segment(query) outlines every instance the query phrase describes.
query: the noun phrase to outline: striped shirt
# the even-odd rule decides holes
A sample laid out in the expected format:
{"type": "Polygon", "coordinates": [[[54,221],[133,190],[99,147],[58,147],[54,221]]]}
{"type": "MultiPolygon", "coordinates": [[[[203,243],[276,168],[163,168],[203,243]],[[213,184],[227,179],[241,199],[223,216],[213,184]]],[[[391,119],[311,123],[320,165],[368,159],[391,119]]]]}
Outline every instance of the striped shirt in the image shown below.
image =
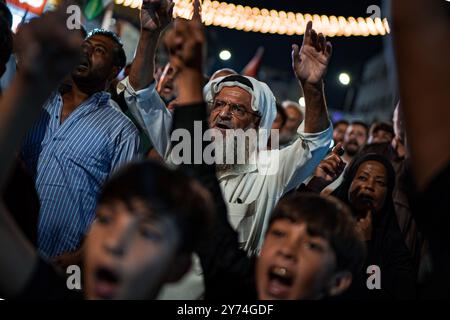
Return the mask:
{"type": "Polygon", "coordinates": [[[22,148],[22,157],[33,175],[41,204],[38,228],[38,245],[40,253],[47,259],[76,248],[95,217],[96,201],[102,185],[111,173],[121,165],[137,156],[139,145],[138,130],[125,115],[109,104],[110,95],[105,92],[99,92],[94,94],[74,110],[61,125],[60,118],[63,104],[61,93],[55,92],[45,104],[40,116],[26,136],[22,148]]]}

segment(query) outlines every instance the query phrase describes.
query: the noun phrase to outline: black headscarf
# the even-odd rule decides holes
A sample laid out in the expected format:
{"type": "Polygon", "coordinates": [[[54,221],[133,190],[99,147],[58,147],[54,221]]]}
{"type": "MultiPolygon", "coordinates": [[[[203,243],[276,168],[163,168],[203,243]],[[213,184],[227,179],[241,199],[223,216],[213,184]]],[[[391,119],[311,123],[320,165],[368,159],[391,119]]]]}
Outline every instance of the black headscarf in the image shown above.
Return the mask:
{"type": "MultiPolygon", "coordinates": [[[[386,196],[384,204],[381,210],[373,216],[373,229],[374,233],[372,239],[377,240],[382,240],[387,232],[387,227],[391,228],[397,226],[398,232],[400,232],[395,216],[395,211],[392,196],[395,184],[395,171],[388,159],[381,155],[373,153],[369,153],[357,157],[351,162],[344,175],[343,183],[333,192],[333,195],[352,207],[348,196],[351,185],[360,166],[367,161],[375,161],[381,164],[385,167],[387,174],[386,182],[387,186],[386,196]]],[[[351,211],[355,214],[354,210],[351,211]]]]}
{"type": "MultiPolygon", "coordinates": [[[[381,210],[373,214],[372,221],[372,234],[371,241],[368,242],[368,256],[366,262],[366,267],[370,265],[377,265],[381,268],[382,289],[386,289],[377,296],[382,297],[411,298],[415,293],[415,280],[411,257],[403,239],[396,218],[392,195],[395,184],[395,171],[388,159],[378,154],[371,153],[358,156],[351,162],[344,175],[343,183],[331,194],[350,206],[354,215],[356,214],[349,200],[349,190],[359,168],[362,164],[368,161],[375,161],[381,164],[385,167],[387,174],[387,190],[384,204],[381,210]]],[[[364,273],[360,289],[365,287],[366,274],[364,273]]]]}

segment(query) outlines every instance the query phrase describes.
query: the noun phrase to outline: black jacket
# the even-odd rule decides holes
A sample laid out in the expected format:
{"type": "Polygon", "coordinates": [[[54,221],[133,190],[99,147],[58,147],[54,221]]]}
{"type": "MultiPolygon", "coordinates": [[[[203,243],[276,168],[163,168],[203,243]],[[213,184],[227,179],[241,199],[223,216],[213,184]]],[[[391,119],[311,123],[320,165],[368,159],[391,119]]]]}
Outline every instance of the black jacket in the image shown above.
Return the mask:
{"type": "MultiPolygon", "coordinates": [[[[217,300],[224,299],[255,300],[257,296],[254,278],[254,258],[249,258],[244,250],[239,249],[237,234],[228,222],[227,208],[223,198],[219,183],[217,179],[214,164],[210,165],[203,164],[181,164],[181,169],[201,182],[212,194],[216,210],[216,217],[211,231],[201,246],[196,250],[200,258],[205,280],[205,300],[217,300]]],[[[174,112],[173,125],[173,130],[181,128],[188,130],[194,138],[194,121],[202,121],[202,135],[208,128],[206,108],[206,104],[189,105],[176,108],[174,112]]],[[[194,155],[193,143],[190,155],[194,155]]],[[[204,142],[203,149],[208,145],[204,142]]]]}
{"type": "Polygon", "coordinates": [[[392,193],[395,185],[395,172],[389,161],[383,156],[376,154],[367,154],[358,157],[351,163],[345,174],[344,179],[340,187],[333,192],[333,195],[349,205],[351,207],[348,197],[349,189],[358,169],[364,162],[372,160],[381,163],[386,169],[388,175],[387,188],[387,195],[383,208],[373,216],[371,241],[367,241],[367,258],[362,271],[357,279],[353,282],[351,287],[343,297],[362,299],[410,299],[416,297],[416,290],[415,275],[411,256],[404,241],[396,219],[392,197],[392,193]],[[369,276],[366,272],[367,266],[375,265],[379,267],[381,272],[381,290],[369,290],[366,283],[369,276]]]}

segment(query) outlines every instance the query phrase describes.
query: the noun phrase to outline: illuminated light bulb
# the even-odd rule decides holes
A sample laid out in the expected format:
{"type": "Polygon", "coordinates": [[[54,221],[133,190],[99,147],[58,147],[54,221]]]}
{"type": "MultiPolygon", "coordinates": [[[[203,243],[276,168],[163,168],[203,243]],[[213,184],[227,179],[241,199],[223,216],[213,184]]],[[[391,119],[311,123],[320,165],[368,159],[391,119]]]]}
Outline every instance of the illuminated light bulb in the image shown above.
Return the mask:
{"type": "MultiPolygon", "coordinates": [[[[267,32],[290,35],[299,34],[303,34],[307,21],[313,21],[314,28],[325,35],[330,36],[354,36],[385,35],[391,32],[387,19],[383,19],[378,18],[374,20],[368,18],[365,20],[361,17],[357,18],[351,17],[346,18],[333,16],[305,14],[272,10],[229,3],[216,1],[204,0],[202,7],[202,20],[205,25],[211,25],[220,26],[232,29],[265,33],[267,32]]],[[[192,4],[192,0],[177,0],[175,5],[173,16],[190,19],[193,13],[192,4]]],[[[127,7],[136,8],[141,6],[142,0],[114,0],[116,4],[120,4],[127,7]]],[[[33,4],[42,3],[43,0],[27,0],[33,4]]]]}
{"type": "Polygon", "coordinates": [[[321,17],[322,33],[323,31],[324,35],[328,35],[330,31],[331,28],[330,27],[329,18],[327,16],[323,15],[321,17]]]}
{"type": "Polygon", "coordinates": [[[247,20],[244,26],[244,31],[251,31],[253,29],[254,25],[255,24],[253,19],[249,19],[251,20],[247,20]]]}
{"type": "Polygon", "coordinates": [[[361,31],[357,22],[354,17],[349,17],[348,20],[348,25],[349,25],[351,29],[351,33],[350,35],[354,34],[355,35],[360,35],[361,33],[361,31]]]}
{"type": "Polygon", "coordinates": [[[352,29],[350,25],[348,24],[347,24],[344,29],[344,36],[346,37],[350,37],[352,34],[352,29]]]}
{"type": "Polygon", "coordinates": [[[222,50],[219,54],[219,58],[223,61],[228,61],[232,56],[230,51],[228,50],[222,50]]]}
{"type": "Polygon", "coordinates": [[[365,19],[360,17],[359,19],[358,17],[358,24],[362,35],[366,37],[370,35],[370,33],[367,26],[365,19]]]}
{"type": "Polygon", "coordinates": [[[338,19],[339,27],[343,29],[347,26],[347,20],[343,17],[342,16],[338,17],[338,19]]]}
{"type": "Polygon", "coordinates": [[[344,72],[339,74],[339,78],[338,78],[340,83],[345,86],[349,85],[351,81],[350,75],[347,73],[344,72]]]}
{"type": "Polygon", "coordinates": [[[271,28],[270,26],[269,33],[273,34],[278,32],[277,31],[278,25],[276,23],[272,23],[271,28]]]}
{"type": "Polygon", "coordinates": [[[139,7],[139,3],[136,3],[138,2],[133,0],[132,5],[131,3],[130,8],[135,9],[138,7],[139,7]]]}
{"type": "Polygon", "coordinates": [[[281,35],[285,34],[287,33],[287,29],[285,25],[281,25],[280,27],[279,25],[278,31],[277,33],[281,35]]]}
{"type": "Polygon", "coordinates": [[[305,14],[304,17],[305,22],[313,21],[313,17],[309,14],[305,14]]]}
{"type": "Polygon", "coordinates": [[[294,27],[291,26],[287,27],[287,29],[286,34],[290,36],[295,34],[295,30],[296,31],[294,27]]]}
{"type": "Polygon", "coordinates": [[[371,35],[377,35],[377,32],[375,24],[373,20],[374,19],[368,18],[366,19],[367,25],[367,26],[371,35]]]}
{"type": "Polygon", "coordinates": [[[296,16],[297,23],[302,24],[306,23],[305,22],[305,19],[303,14],[299,13],[297,13],[296,16]]]}
{"type": "Polygon", "coordinates": [[[260,17],[258,17],[255,22],[255,29],[257,28],[259,30],[261,29],[264,23],[264,20],[260,17]]]}
{"type": "Polygon", "coordinates": [[[375,18],[375,25],[378,32],[378,33],[383,35],[385,32],[383,24],[381,19],[379,18],[375,18]]]}
{"type": "Polygon", "coordinates": [[[383,22],[384,26],[386,31],[386,33],[390,33],[390,27],[387,19],[385,18],[384,17],[383,22]]]}

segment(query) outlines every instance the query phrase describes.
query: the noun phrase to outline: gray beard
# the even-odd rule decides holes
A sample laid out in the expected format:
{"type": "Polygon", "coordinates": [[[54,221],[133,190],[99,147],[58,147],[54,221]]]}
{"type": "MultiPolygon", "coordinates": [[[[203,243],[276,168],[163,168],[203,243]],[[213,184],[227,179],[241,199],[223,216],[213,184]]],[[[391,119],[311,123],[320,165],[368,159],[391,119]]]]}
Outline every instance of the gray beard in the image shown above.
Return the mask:
{"type": "MultiPolygon", "coordinates": [[[[216,154],[216,171],[222,174],[227,173],[238,172],[240,168],[248,167],[250,156],[250,152],[251,148],[248,141],[246,141],[245,146],[244,161],[238,158],[238,149],[237,138],[227,141],[225,138],[222,146],[216,145],[216,150],[221,147],[223,151],[222,155],[216,154]],[[217,157],[220,157],[221,155],[222,160],[220,164],[217,157]],[[229,154],[228,159],[228,164],[227,161],[227,154],[229,154]],[[238,159],[239,160],[242,163],[238,163],[238,159]]],[[[252,148],[255,151],[256,146],[252,148]]]]}

